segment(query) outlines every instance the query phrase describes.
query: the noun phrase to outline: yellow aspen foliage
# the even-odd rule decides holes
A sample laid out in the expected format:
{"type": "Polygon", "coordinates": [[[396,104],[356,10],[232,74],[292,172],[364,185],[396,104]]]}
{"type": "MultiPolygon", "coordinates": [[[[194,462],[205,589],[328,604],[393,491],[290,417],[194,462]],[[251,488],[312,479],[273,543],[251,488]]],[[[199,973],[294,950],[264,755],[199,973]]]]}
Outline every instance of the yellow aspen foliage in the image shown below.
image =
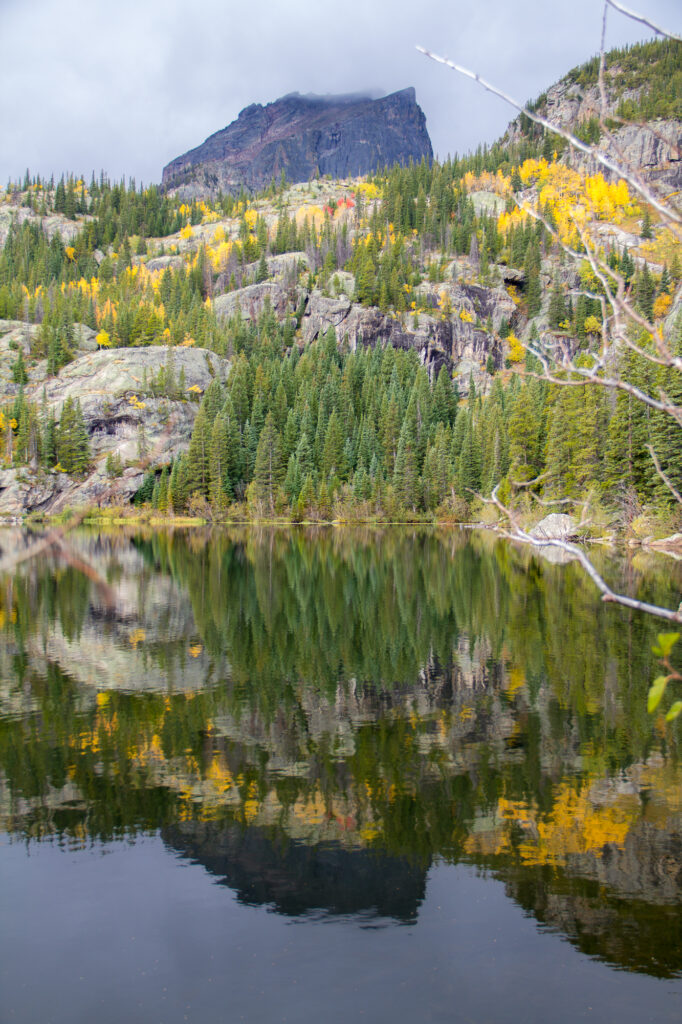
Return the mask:
{"type": "Polygon", "coordinates": [[[602,331],[602,326],[598,318],[592,314],[586,317],[584,324],[584,329],[587,334],[599,335],[602,331]]]}
{"type": "Polygon", "coordinates": [[[517,364],[521,362],[525,359],[526,352],[522,343],[515,334],[510,333],[507,338],[509,349],[508,359],[513,363],[517,364]]]}
{"type": "Polygon", "coordinates": [[[380,198],[380,190],[377,185],[371,182],[363,182],[358,183],[356,191],[360,193],[364,198],[370,200],[380,198]]]}
{"type": "Polygon", "coordinates": [[[106,330],[102,330],[97,334],[95,339],[98,345],[98,348],[107,348],[111,347],[112,343],[110,336],[106,330]]]}
{"type": "MultiPolygon", "coordinates": [[[[586,177],[579,172],[554,160],[550,162],[542,158],[526,160],[517,170],[525,187],[535,187],[537,191],[537,201],[539,209],[551,211],[560,238],[565,244],[574,245],[580,240],[580,229],[585,229],[592,220],[603,220],[618,223],[626,216],[630,216],[636,211],[625,180],[610,183],[600,173],[586,177]]],[[[498,222],[498,229],[504,234],[519,222],[512,213],[501,216],[498,222]]]]}
{"type": "Polygon", "coordinates": [[[70,261],[72,261],[75,259],[76,251],[73,246],[67,246],[65,249],[65,254],[70,261]]]}
{"type": "Polygon", "coordinates": [[[180,232],[180,236],[183,240],[187,240],[193,236],[193,230],[190,224],[188,222],[180,232]]]}
{"type": "Polygon", "coordinates": [[[297,226],[301,227],[307,218],[315,228],[324,225],[324,212],[320,206],[311,204],[307,204],[300,207],[295,214],[295,219],[297,226]]]}
{"type": "Polygon", "coordinates": [[[659,319],[664,317],[669,313],[672,303],[671,295],[663,293],[656,297],[653,306],[653,311],[654,319],[659,319]]]}
{"type": "Polygon", "coordinates": [[[475,323],[475,316],[464,308],[460,310],[459,316],[461,321],[468,323],[475,323]]]}
{"type": "Polygon", "coordinates": [[[484,171],[479,174],[475,174],[470,171],[466,173],[463,180],[464,186],[468,192],[481,191],[487,191],[495,193],[505,198],[512,193],[511,178],[504,175],[500,169],[495,173],[484,171]]]}
{"type": "Polygon", "coordinates": [[[497,226],[500,234],[505,235],[513,228],[524,224],[528,220],[530,215],[524,210],[520,208],[516,208],[508,213],[504,211],[498,218],[497,226]]]}

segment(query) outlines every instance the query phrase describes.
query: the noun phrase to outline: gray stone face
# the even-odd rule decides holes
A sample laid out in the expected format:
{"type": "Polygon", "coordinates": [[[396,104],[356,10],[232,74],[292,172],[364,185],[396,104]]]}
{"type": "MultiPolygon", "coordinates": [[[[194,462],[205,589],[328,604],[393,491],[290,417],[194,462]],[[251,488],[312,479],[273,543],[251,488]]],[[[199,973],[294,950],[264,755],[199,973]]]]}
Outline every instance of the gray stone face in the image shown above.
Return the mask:
{"type": "Polygon", "coordinates": [[[81,357],[64,367],[58,376],[28,388],[26,397],[39,404],[44,400],[58,417],[67,398],[79,399],[88,433],[92,458],[90,471],[85,478],[77,478],[55,471],[47,472],[36,467],[18,467],[0,472],[0,516],[19,516],[30,511],[57,512],[67,506],[102,505],[127,503],[143,482],[146,469],[166,465],[188,445],[201,394],[215,378],[224,380],[229,372],[230,362],[202,348],[172,348],[155,346],[94,352],[81,357]],[[184,373],[185,395],[180,399],[150,397],[145,386],[158,378],[159,371],[167,369],[171,355],[175,381],[184,373]],[[117,453],[125,467],[121,476],[110,478],[106,471],[106,457],[117,453]]]}
{"type": "Polygon", "coordinates": [[[315,290],[309,292],[300,286],[291,290],[278,280],[249,286],[214,298],[214,310],[220,318],[230,319],[238,312],[244,320],[256,320],[268,303],[280,323],[293,319],[297,309],[303,309],[300,325],[301,341],[309,345],[333,327],[339,344],[346,344],[352,349],[387,345],[406,350],[414,347],[425,366],[435,375],[443,365],[457,374],[460,394],[467,395],[470,375],[479,390],[486,392],[492,378],[483,370],[489,355],[497,368],[501,368],[504,360],[503,346],[496,335],[489,332],[486,326],[488,319],[494,331],[498,331],[503,319],[511,320],[515,314],[514,303],[503,288],[484,288],[477,285],[449,282],[433,286],[422,286],[422,300],[435,312],[406,313],[401,316],[383,312],[378,308],[361,305],[345,295],[332,297],[315,290]],[[445,316],[438,313],[438,303],[444,294],[449,300],[453,313],[445,316]],[[465,311],[469,319],[462,319],[457,311],[465,311]]]}
{"type": "Polygon", "coordinates": [[[312,177],[328,175],[338,178],[367,174],[384,165],[432,159],[433,153],[423,112],[417,103],[414,89],[408,88],[377,100],[360,97],[322,97],[291,94],[265,106],[254,104],[242,111],[236,121],[208,138],[203,144],[170,162],[164,169],[162,185],[188,198],[223,192],[238,193],[242,187],[252,191],[260,191],[284,173],[289,182],[307,181],[312,177]]]}

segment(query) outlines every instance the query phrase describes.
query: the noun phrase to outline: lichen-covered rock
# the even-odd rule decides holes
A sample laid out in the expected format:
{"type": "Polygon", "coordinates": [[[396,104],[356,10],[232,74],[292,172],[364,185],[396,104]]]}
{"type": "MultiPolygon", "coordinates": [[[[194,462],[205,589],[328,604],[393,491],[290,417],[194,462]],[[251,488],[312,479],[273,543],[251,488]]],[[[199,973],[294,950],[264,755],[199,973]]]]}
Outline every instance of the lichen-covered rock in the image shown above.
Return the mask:
{"type": "MultiPolygon", "coordinates": [[[[613,131],[611,138],[603,137],[599,143],[599,148],[618,165],[634,172],[645,180],[659,182],[673,189],[682,187],[682,126],[678,120],[658,120],[647,124],[625,124],[613,131]]],[[[598,83],[584,89],[567,76],[547,90],[538,112],[552,123],[572,131],[589,120],[599,118],[601,111],[601,96],[598,83]]],[[[607,70],[605,82],[606,90],[606,117],[615,117],[621,101],[639,101],[644,86],[623,89],[618,81],[623,69],[614,63],[607,70]]],[[[614,176],[601,163],[583,153],[572,151],[565,154],[564,159],[589,174],[599,171],[608,178],[614,176]]],[[[509,125],[502,144],[519,143],[523,137],[520,120],[517,118],[509,125]]]]}
{"type": "MultiPolygon", "coordinates": [[[[185,259],[179,255],[168,254],[149,258],[145,263],[146,267],[150,272],[169,269],[176,270],[181,269],[185,264],[185,259]]],[[[134,262],[142,262],[139,258],[135,257],[134,262]]]]}
{"type": "Polygon", "coordinates": [[[26,467],[18,467],[0,470],[0,515],[10,519],[19,518],[29,511],[47,511],[61,493],[69,487],[69,480],[64,473],[40,471],[26,467]]]}
{"type": "MultiPolygon", "coordinates": [[[[494,332],[499,329],[503,317],[510,319],[515,313],[514,303],[503,289],[487,289],[476,285],[445,284],[438,288],[447,295],[453,313],[407,314],[399,317],[353,302],[346,297],[328,298],[316,291],[310,295],[301,324],[303,339],[307,344],[324,335],[331,326],[335,329],[338,341],[347,343],[352,351],[359,346],[391,345],[402,349],[415,348],[423,363],[436,373],[444,364],[460,376],[460,393],[467,394],[470,373],[477,386],[486,387],[489,380],[483,369],[491,355],[497,369],[503,362],[502,346],[494,332]],[[489,319],[492,329],[490,333],[485,327],[489,319]],[[459,313],[465,310],[465,320],[459,313]]],[[[436,309],[441,295],[424,293],[423,299],[436,309]]]]}
{"type": "MultiPolygon", "coordinates": [[[[43,328],[37,324],[30,324],[20,321],[0,320],[0,390],[5,397],[13,397],[20,389],[14,378],[13,367],[21,350],[23,355],[30,386],[43,382],[47,376],[47,359],[31,362],[30,356],[43,328]]],[[[95,331],[83,324],[72,324],[71,348],[75,353],[95,352],[98,347],[95,338],[95,331]]]]}

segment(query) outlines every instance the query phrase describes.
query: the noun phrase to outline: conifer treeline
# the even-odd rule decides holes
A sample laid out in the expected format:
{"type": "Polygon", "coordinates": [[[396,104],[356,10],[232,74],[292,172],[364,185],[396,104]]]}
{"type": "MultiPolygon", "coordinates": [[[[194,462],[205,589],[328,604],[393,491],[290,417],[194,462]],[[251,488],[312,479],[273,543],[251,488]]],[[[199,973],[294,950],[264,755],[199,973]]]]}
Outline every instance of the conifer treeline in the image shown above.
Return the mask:
{"type": "MultiPolygon", "coordinates": [[[[467,400],[460,401],[457,386],[444,367],[432,380],[415,352],[381,348],[340,351],[334,331],[300,353],[295,346],[282,358],[274,318],[253,329],[252,343],[237,358],[226,385],[213,381],[199,409],[188,451],[160,475],[151,474],[137,499],[177,512],[204,502],[222,515],[233,502],[245,503],[249,513],[258,515],[411,517],[434,514],[455,518],[466,514],[469,503],[501,482],[505,496],[517,485],[541,477],[544,496],[582,499],[590,492],[616,513],[631,503],[669,504],[672,496],[656,473],[645,446],[653,443],[664,471],[675,486],[682,489],[682,462],[676,426],[666,414],[654,412],[623,391],[615,397],[591,385],[564,387],[515,374],[496,375],[488,397],[479,396],[471,380],[467,400]]],[[[630,351],[621,370],[636,386],[653,395],[662,387],[672,400],[682,404],[682,383],[674,370],[660,370],[630,351]]]]}

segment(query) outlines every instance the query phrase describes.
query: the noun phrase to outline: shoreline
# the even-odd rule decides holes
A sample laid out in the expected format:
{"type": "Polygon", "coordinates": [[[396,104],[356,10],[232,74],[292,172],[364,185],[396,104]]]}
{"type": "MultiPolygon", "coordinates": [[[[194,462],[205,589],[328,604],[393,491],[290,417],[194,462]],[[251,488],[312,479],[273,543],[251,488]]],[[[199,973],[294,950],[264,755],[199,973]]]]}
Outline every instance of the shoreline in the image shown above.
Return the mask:
{"type": "MultiPolygon", "coordinates": [[[[156,510],[144,509],[129,512],[124,508],[112,506],[110,510],[68,509],[61,513],[44,515],[28,513],[22,516],[0,517],[0,527],[29,527],[45,526],[53,529],[63,527],[70,529],[80,526],[119,527],[183,528],[224,527],[232,526],[264,528],[334,528],[375,527],[448,528],[495,533],[514,542],[514,538],[499,532],[500,522],[460,522],[449,519],[383,519],[378,517],[346,519],[294,519],[288,516],[259,517],[229,516],[222,518],[209,518],[196,515],[163,515],[156,510]]],[[[592,537],[579,536],[574,539],[575,543],[615,549],[620,547],[667,555],[677,560],[682,560],[682,532],[659,538],[652,535],[640,538],[610,531],[608,535],[592,537]]]]}

